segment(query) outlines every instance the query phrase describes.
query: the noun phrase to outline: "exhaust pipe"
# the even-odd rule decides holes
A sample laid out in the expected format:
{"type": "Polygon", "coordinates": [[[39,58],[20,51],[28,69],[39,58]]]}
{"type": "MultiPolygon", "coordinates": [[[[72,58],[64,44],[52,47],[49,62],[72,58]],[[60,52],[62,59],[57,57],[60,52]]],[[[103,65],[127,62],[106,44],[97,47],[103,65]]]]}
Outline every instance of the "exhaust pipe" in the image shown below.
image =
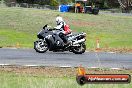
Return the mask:
{"type": "Polygon", "coordinates": [[[73,42],[73,45],[80,43],[85,42],[85,39],[83,39],[73,42]]]}

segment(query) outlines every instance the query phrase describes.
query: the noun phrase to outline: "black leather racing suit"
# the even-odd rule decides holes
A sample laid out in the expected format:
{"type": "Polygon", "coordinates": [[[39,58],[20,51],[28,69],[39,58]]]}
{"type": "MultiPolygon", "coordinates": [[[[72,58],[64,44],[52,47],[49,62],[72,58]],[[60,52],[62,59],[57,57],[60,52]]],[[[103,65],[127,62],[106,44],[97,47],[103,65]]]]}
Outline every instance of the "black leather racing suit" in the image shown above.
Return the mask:
{"type": "Polygon", "coordinates": [[[61,23],[57,24],[57,28],[56,26],[55,29],[60,30],[59,36],[63,41],[65,44],[68,42],[67,36],[65,35],[64,26],[67,24],[64,22],[59,22],[61,23]]]}

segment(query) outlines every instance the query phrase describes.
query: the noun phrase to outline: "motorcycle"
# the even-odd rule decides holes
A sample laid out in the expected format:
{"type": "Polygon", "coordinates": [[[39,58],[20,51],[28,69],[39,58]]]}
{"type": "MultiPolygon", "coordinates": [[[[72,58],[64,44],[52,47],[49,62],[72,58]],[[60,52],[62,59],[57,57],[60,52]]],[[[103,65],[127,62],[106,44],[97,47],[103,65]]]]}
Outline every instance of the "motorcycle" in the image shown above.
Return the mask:
{"type": "Polygon", "coordinates": [[[36,52],[41,53],[45,53],[47,50],[55,52],[61,52],[68,51],[72,52],[76,54],[81,54],[85,52],[86,48],[85,41],[86,41],[85,36],[86,38],[86,33],[83,32],[78,34],[69,34],[68,33],[67,38],[70,43],[71,44],[65,45],[63,41],[59,36],[59,34],[60,30],[56,30],[52,29],[47,25],[46,24],[40,32],[39,32],[37,36],[38,40],[34,42],[34,50],[35,48],[36,52]]]}

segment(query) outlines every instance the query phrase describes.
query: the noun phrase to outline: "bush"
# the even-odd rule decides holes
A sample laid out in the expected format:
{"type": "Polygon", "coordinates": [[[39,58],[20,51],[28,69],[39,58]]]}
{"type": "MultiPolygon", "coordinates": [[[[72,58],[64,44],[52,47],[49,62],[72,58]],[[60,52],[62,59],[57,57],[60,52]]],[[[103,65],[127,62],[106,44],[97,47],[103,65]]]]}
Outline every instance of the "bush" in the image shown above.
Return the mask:
{"type": "Polygon", "coordinates": [[[50,3],[51,6],[58,6],[60,4],[55,0],[51,0],[50,3]]]}

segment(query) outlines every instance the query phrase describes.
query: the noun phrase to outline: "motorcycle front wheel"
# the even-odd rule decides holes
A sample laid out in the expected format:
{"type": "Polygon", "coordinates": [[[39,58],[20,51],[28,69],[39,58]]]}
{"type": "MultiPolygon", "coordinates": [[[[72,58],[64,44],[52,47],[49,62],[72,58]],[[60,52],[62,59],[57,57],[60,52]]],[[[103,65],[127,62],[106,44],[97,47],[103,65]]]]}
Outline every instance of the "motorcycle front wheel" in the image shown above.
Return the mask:
{"type": "Polygon", "coordinates": [[[86,47],[85,43],[81,43],[80,46],[75,47],[72,51],[73,53],[78,54],[83,54],[85,52],[86,48],[86,47]]]}
{"type": "Polygon", "coordinates": [[[42,40],[39,40],[35,42],[34,43],[34,48],[36,51],[36,52],[40,53],[44,53],[48,50],[48,46],[46,42],[47,41],[40,39],[42,40]]]}

